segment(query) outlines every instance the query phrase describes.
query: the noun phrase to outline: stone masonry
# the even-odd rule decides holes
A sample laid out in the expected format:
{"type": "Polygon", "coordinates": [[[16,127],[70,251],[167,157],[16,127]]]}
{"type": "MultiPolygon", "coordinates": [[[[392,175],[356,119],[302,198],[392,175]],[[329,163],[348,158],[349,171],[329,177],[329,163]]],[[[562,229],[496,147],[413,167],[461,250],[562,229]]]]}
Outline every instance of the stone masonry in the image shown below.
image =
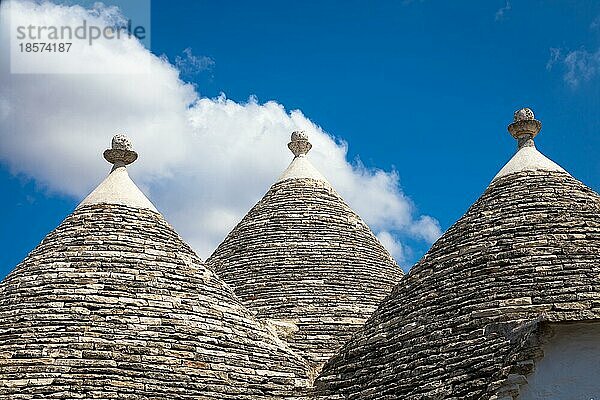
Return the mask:
{"type": "Polygon", "coordinates": [[[224,240],[205,265],[128,176],[127,166],[138,158],[126,136],[118,135],[104,155],[114,168],[106,179],[0,283],[0,400],[74,399],[171,400],[237,399],[328,400],[354,399],[377,400],[515,400],[544,355],[544,344],[566,325],[600,321],[600,196],[536,150],[534,140],[542,127],[530,109],[517,110],[508,130],[518,143],[518,150],[465,215],[444,234],[406,277],[367,226],[305,157],[312,146],[303,132],[294,132],[289,147],[296,157],[281,177],[224,240]]]}
{"type": "MultiPolygon", "coordinates": [[[[104,194],[101,203],[80,206],[53,231],[0,283],[0,400],[47,399],[125,399],[129,400],[240,399],[290,399],[299,397],[310,382],[309,365],[253,317],[229,288],[195,254],[148,201],[140,201],[141,192],[125,197],[119,195],[117,184],[104,194]],[[148,208],[120,204],[128,201],[148,208]]],[[[120,174],[120,183],[128,180],[123,164],[111,172],[120,174]]],[[[137,190],[131,182],[127,188],[137,190]]]]}
{"type": "MultiPolygon", "coordinates": [[[[315,179],[314,166],[302,166],[302,170],[311,170],[309,179],[296,173],[277,182],[232,231],[206,262],[224,281],[230,284],[246,306],[256,314],[257,318],[271,325],[290,346],[318,368],[359,328],[402,276],[402,271],[363,221],[344,201],[328,182],[323,179],[315,179]]],[[[289,146],[295,155],[292,167],[309,161],[303,158],[311,146],[305,135],[295,132],[289,146]]]]}
{"type": "MultiPolygon", "coordinates": [[[[600,319],[600,196],[562,170],[542,170],[547,163],[539,163],[541,154],[528,153],[535,157],[532,161],[521,160],[520,171],[497,177],[464,216],[442,236],[382,303],[365,325],[324,367],[315,384],[318,399],[394,399],[513,400],[543,354],[540,345],[554,324],[591,321],[600,319]]],[[[520,150],[534,145],[532,139],[542,125],[528,122],[521,125],[530,130],[527,137],[516,134],[520,150]]],[[[520,113],[526,118],[533,118],[533,113],[520,113]]]]}

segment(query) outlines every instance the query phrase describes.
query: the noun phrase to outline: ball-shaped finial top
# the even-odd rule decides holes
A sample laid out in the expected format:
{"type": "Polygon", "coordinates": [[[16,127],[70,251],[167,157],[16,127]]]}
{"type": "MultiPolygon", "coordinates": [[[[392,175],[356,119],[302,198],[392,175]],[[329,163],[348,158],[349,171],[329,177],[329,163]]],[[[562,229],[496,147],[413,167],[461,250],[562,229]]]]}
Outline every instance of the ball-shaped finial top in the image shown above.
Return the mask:
{"type": "Polygon", "coordinates": [[[514,122],[525,120],[535,120],[535,116],[533,112],[530,108],[523,108],[514,112],[514,122]]]}
{"type": "Polygon", "coordinates": [[[308,135],[303,131],[293,131],[291,135],[291,140],[294,141],[308,141],[308,135]]]}
{"type": "Polygon", "coordinates": [[[112,148],[104,151],[104,157],[108,162],[112,163],[116,167],[120,166],[124,166],[132,163],[138,158],[138,154],[133,150],[132,142],[126,135],[122,134],[116,134],[112,139],[112,148]]]}
{"type": "Polygon", "coordinates": [[[291,140],[288,144],[288,147],[296,157],[305,155],[309,152],[313,145],[308,141],[308,135],[303,131],[294,131],[291,135],[291,140]]]}
{"type": "Polygon", "coordinates": [[[131,140],[125,135],[123,134],[116,134],[112,139],[112,149],[127,150],[131,151],[133,149],[131,140]]]}
{"type": "Polygon", "coordinates": [[[535,116],[532,110],[528,108],[523,108],[516,111],[515,110],[513,123],[508,126],[508,130],[513,137],[513,138],[517,139],[519,148],[526,146],[534,146],[533,139],[541,131],[541,122],[535,119],[535,116]]]}

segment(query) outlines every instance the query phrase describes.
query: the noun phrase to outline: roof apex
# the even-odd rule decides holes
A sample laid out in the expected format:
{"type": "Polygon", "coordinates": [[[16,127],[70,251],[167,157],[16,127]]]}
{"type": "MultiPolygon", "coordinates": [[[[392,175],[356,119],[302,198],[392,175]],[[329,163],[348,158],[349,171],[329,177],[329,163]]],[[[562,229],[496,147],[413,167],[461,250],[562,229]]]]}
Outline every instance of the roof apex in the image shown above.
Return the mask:
{"type": "Polygon", "coordinates": [[[105,150],[103,154],[105,159],[113,165],[110,173],[76,208],[88,205],[104,203],[113,204],[118,204],[138,208],[143,208],[158,212],[156,208],[131,179],[125,166],[132,163],[138,158],[138,154],[132,149],[132,144],[128,137],[123,134],[116,134],[112,140],[112,148],[105,150]]]}
{"type": "Polygon", "coordinates": [[[523,171],[539,171],[537,170],[562,172],[567,173],[564,169],[538,151],[535,146],[534,139],[540,132],[542,125],[540,121],[536,119],[533,111],[529,108],[525,108],[515,111],[513,122],[508,126],[508,130],[512,137],[517,140],[517,151],[509,161],[497,174],[492,181],[507,175],[523,171]]]}
{"type": "Polygon", "coordinates": [[[308,135],[303,131],[294,131],[291,135],[291,140],[288,144],[288,148],[291,150],[295,157],[290,164],[276,182],[280,182],[289,179],[294,179],[309,178],[329,183],[325,177],[317,170],[307,158],[307,154],[313,146],[308,139],[308,135]]]}
{"type": "Polygon", "coordinates": [[[319,172],[307,158],[306,156],[296,156],[276,182],[280,182],[289,179],[294,179],[309,178],[329,183],[325,177],[319,172]]]}
{"type": "Polygon", "coordinates": [[[537,150],[536,146],[525,146],[517,150],[515,154],[502,168],[493,179],[493,181],[501,177],[514,173],[525,171],[536,171],[540,170],[561,172],[569,174],[564,169],[537,150]]]}

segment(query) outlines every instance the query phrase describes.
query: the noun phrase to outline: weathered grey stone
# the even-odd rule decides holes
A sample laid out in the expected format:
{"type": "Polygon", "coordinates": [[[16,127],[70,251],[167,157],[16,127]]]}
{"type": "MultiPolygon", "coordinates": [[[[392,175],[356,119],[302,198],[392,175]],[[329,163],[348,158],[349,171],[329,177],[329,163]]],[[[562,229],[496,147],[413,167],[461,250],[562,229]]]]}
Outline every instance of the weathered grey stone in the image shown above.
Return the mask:
{"type": "Polygon", "coordinates": [[[207,265],[229,284],[249,309],[256,313],[257,318],[270,324],[292,348],[305,357],[318,369],[363,323],[402,276],[402,271],[363,221],[344,201],[328,182],[315,171],[305,155],[311,146],[305,134],[294,131],[289,146],[296,156],[290,167],[301,161],[307,165],[283,176],[237,225],[207,261],[207,265]]]}
{"type": "Polygon", "coordinates": [[[308,385],[309,366],[256,321],[227,286],[207,268],[157,212],[111,204],[80,207],[43,241],[0,285],[0,399],[73,398],[197,399],[202,398],[234,399],[285,398],[308,385]]]}
{"type": "MultiPolygon", "coordinates": [[[[303,394],[310,382],[311,366],[252,316],[227,285],[205,266],[193,251],[157,212],[143,202],[121,203],[122,191],[129,191],[134,184],[127,178],[112,181],[109,196],[100,197],[90,204],[83,203],[38,245],[0,284],[0,399],[124,399],[139,400],[162,399],[292,399],[303,394]]],[[[110,174],[125,174],[125,164],[133,158],[131,145],[125,138],[116,136],[107,158],[119,166],[110,174]]]]}
{"type": "Polygon", "coordinates": [[[427,254],[396,287],[359,332],[324,367],[315,384],[321,398],[373,399],[423,399],[431,395],[431,388],[448,388],[444,399],[516,399],[525,376],[532,371],[535,360],[543,356],[539,344],[547,324],[600,319],[600,310],[594,308],[591,299],[597,299],[600,289],[600,196],[566,173],[551,171],[522,171],[496,179],[465,215],[436,242],[427,254]]]}

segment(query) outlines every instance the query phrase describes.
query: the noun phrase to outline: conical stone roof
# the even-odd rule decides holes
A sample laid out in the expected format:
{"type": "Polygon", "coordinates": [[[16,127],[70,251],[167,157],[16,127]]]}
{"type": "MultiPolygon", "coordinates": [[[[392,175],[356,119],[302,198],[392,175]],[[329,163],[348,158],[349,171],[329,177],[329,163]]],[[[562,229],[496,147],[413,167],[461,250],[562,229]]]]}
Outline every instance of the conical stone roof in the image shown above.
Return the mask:
{"type": "Polygon", "coordinates": [[[255,320],[226,284],[207,268],[128,177],[125,167],[136,156],[125,138],[117,136],[106,156],[115,166],[111,175],[70,215],[35,248],[0,284],[0,399],[215,399],[265,399],[293,397],[307,385],[308,364],[294,354],[273,334],[255,320]]]}
{"type": "Polygon", "coordinates": [[[311,164],[306,155],[312,146],[303,132],[294,132],[288,146],[296,157],[280,178],[232,231],[207,262],[234,290],[248,308],[255,312],[258,318],[274,326],[280,337],[288,342],[290,346],[318,367],[336,351],[366,319],[401,277],[402,271],[363,221],[344,201],[328,182],[311,164]]]}
{"type": "Polygon", "coordinates": [[[540,344],[551,328],[567,322],[591,321],[600,317],[600,196],[535,150],[533,139],[542,126],[529,109],[518,110],[509,129],[519,142],[519,151],[460,220],[445,233],[394,289],[365,325],[342,350],[326,364],[316,382],[317,390],[324,399],[517,399],[520,391],[542,354],[540,344]]]}

